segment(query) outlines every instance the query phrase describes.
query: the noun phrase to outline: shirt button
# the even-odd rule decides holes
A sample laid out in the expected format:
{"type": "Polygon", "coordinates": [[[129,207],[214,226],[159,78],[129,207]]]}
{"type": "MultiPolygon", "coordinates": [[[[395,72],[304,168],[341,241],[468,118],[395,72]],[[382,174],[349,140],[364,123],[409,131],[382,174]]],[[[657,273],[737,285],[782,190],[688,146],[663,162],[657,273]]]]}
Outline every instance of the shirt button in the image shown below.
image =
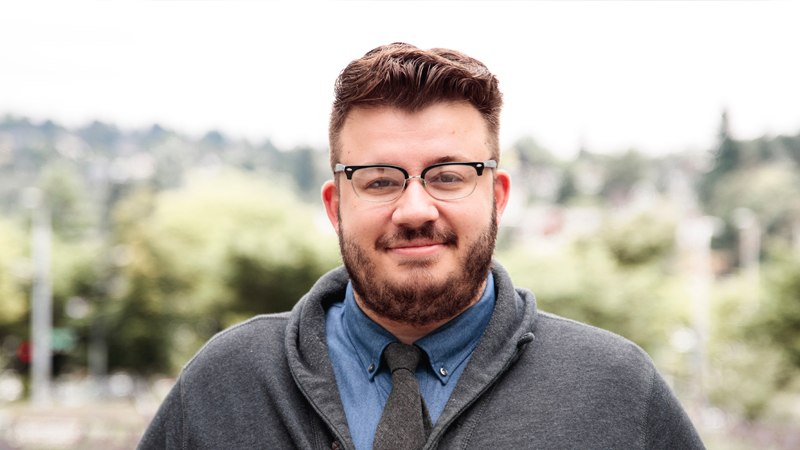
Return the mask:
{"type": "Polygon", "coordinates": [[[439,370],[439,372],[441,375],[442,376],[447,376],[447,370],[443,367],[442,366],[439,370]]]}
{"type": "Polygon", "coordinates": [[[368,368],[368,372],[371,373],[375,370],[375,366],[374,364],[370,364],[368,368]]]}

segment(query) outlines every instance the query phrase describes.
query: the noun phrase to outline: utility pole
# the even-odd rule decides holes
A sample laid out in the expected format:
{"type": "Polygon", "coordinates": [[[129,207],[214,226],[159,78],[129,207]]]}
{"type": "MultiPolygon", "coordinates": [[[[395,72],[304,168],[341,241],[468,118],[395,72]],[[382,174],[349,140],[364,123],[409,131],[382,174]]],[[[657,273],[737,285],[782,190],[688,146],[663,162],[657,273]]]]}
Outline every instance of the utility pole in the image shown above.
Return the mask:
{"type": "Polygon", "coordinates": [[[49,209],[43,201],[42,191],[35,188],[29,188],[24,192],[23,199],[26,207],[32,209],[32,249],[33,283],[31,301],[31,335],[33,356],[31,364],[31,402],[37,404],[49,404],[51,400],[52,346],[52,292],[51,269],[52,234],[52,221],[49,209]]]}
{"type": "Polygon", "coordinates": [[[739,257],[740,271],[744,276],[750,290],[749,294],[752,298],[750,307],[754,311],[759,308],[760,270],[761,227],[757,215],[751,210],[747,208],[741,207],[734,210],[732,214],[733,221],[739,232],[739,257]]]}
{"type": "Polygon", "coordinates": [[[696,342],[692,349],[691,364],[694,381],[695,397],[703,406],[707,401],[704,379],[706,371],[706,344],[710,323],[710,292],[713,279],[713,274],[711,264],[711,238],[717,234],[723,225],[720,219],[708,216],[686,218],[679,226],[677,233],[678,243],[680,247],[684,249],[688,256],[686,269],[689,274],[689,293],[692,300],[692,328],[696,338],[696,342]]]}

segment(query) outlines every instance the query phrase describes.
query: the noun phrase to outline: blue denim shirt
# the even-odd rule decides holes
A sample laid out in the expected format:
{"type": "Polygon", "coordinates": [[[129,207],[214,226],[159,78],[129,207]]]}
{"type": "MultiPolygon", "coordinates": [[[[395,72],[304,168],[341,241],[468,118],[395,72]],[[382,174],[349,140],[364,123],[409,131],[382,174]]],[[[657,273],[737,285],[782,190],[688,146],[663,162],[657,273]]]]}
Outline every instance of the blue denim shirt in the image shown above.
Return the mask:
{"type": "MultiPolygon", "coordinates": [[[[345,299],[331,305],[326,314],[326,331],[328,347],[350,432],[357,450],[372,450],[374,434],[392,386],[391,377],[385,364],[381,364],[381,356],[385,346],[399,340],[364,314],[355,301],[352,284],[348,283],[345,299]]],[[[482,298],[473,306],[452,320],[414,343],[427,353],[430,364],[420,364],[415,373],[434,424],[444,409],[450,395],[491,318],[495,303],[494,279],[490,272],[482,298]]]]}

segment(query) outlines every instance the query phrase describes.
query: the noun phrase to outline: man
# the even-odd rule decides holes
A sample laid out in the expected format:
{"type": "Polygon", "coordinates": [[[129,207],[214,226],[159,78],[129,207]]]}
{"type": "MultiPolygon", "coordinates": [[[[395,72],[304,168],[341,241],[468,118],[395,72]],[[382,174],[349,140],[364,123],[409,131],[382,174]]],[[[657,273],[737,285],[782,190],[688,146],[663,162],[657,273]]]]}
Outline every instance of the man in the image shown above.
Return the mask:
{"type": "Polygon", "coordinates": [[[532,292],[514,287],[506,271],[492,259],[498,223],[509,198],[510,176],[499,168],[499,116],[502,100],[496,79],[482,63],[456,51],[440,49],[424,50],[398,43],[377,48],[351,63],[338,77],[330,127],[330,156],[334,179],[324,184],[321,195],[329,218],[338,235],[344,266],[323,276],[290,313],[256,317],[216,335],[186,366],[147,430],[138,448],[419,449],[561,449],[692,449],[704,447],[689,419],[647,355],[635,345],[611,333],[538,311],[532,292]]]}

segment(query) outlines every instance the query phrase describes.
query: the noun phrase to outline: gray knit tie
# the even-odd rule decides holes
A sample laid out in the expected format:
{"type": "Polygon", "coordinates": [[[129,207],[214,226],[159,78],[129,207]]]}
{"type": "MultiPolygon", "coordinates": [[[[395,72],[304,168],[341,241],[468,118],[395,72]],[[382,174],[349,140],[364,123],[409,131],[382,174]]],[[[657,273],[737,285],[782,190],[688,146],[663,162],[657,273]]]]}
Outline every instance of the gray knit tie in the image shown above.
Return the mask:
{"type": "Polygon", "coordinates": [[[420,392],[419,385],[414,373],[421,358],[421,350],[416,346],[396,342],[388,345],[384,351],[383,356],[391,372],[393,386],[385,406],[375,434],[373,450],[417,450],[422,449],[432,429],[432,423],[428,409],[420,392]]]}

